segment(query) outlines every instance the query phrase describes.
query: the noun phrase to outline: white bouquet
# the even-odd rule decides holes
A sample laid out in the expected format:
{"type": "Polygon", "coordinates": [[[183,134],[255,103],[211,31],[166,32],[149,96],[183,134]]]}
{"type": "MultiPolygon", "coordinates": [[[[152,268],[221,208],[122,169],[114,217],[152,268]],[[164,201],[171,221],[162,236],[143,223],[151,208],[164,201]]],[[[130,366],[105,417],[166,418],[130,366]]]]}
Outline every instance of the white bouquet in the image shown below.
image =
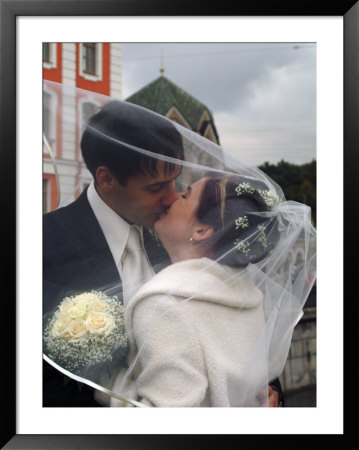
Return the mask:
{"type": "Polygon", "coordinates": [[[115,356],[122,359],[127,350],[127,338],[124,325],[124,307],[115,296],[111,297],[99,291],[92,291],[73,296],[65,297],[57,307],[44,328],[44,337],[45,352],[48,357],[67,370],[74,373],[81,373],[97,365],[112,362],[115,356]]]}

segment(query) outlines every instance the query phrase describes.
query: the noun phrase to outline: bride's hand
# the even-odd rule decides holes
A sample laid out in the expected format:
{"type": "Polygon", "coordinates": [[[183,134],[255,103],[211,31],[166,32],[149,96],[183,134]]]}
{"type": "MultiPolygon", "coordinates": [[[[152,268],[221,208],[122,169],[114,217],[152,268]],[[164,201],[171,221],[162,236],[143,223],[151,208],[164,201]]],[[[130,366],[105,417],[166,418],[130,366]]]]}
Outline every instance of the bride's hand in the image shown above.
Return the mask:
{"type": "Polygon", "coordinates": [[[266,388],[263,388],[258,395],[257,398],[260,403],[259,407],[278,407],[279,405],[279,393],[275,390],[269,385],[268,386],[268,405],[266,401],[267,399],[267,395],[266,388]]]}

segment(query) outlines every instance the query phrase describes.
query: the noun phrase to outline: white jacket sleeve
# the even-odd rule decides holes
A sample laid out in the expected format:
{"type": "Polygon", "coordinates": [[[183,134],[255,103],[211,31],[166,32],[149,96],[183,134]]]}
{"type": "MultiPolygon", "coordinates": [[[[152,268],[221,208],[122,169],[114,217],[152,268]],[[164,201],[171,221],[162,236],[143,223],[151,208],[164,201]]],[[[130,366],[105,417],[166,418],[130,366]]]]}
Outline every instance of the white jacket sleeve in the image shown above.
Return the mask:
{"type": "Polygon", "coordinates": [[[148,403],[162,407],[187,407],[200,406],[205,396],[208,384],[204,358],[195,326],[186,311],[186,305],[170,297],[153,295],[138,302],[132,310],[132,330],[140,356],[140,368],[137,372],[137,387],[138,395],[148,403]]]}

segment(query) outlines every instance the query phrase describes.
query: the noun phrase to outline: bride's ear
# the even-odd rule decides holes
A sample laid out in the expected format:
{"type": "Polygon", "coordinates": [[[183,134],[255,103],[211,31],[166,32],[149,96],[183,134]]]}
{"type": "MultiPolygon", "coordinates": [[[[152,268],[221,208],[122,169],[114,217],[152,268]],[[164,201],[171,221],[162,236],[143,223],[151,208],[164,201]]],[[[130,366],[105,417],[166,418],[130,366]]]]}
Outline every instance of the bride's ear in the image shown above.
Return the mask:
{"type": "Polygon", "coordinates": [[[200,224],[195,227],[193,232],[192,235],[192,241],[195,242],[200,242],[205,240],[209,238],[214,232],[213,226],[200,224]]]}

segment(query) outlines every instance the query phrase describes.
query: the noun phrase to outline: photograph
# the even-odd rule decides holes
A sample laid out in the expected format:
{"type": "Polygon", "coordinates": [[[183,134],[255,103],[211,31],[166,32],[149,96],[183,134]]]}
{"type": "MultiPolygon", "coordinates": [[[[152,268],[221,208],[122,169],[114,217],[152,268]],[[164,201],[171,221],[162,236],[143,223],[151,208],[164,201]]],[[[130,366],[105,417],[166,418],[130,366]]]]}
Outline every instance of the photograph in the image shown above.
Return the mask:
{"type": "Polygon", "coordinates": [[[1,448],[48,448],[49,438],[61,448],[155,448],[188,442],[186,437],[255,440],[313,434],[343,435],[343,286],[342,282],[343,244],[334,246],[335,268],[328,264],[328,248],[322,245],[330,234],[326,221],[343,233],[343,169],[347,184],[355,166],[350,149],[358,139],[353,120],[357,115],[357,58],[353,43],[357,36],[358,6],[355,1],[311,15],[309,7],[301,17],[277,10],[277,14],[223,14],[203,16],[164,12],[159,6],[156,17],[147,10],[130,14],[108,1],[99,15],[99,1],[90,1],[88,15],[76,1],[70,9],[53,1],[54,11],[30,1],[26,10],[16,2],[2,1],[1,20],[1,145],[14,153],[1,151],[4,184],[14,193],[3,202],[10,219],[5,250],[16,256],[4,273],[16,293],[8,311],[17,325],[4,330],[10,344],[3,352],[9,363],[5,404],[7,419],[3,427],[1,448]],[[327,199],[328,177],[334,173],[339,184],[327,199]],[[329,369],[338,389],[329,393],[330,383],[322,374],[329,369]],[[327,324],[336,319],[340,322],[335,338],[327,324]],[[334,201],[340,212],[332,217],[327,207],[334,201]],[[317,272],[320,280],[317,312],[317,272]]]}
{"type": "Polygon", "coordinates": [[[44,341],[43,406],[111,406],[116,401],[86,387],[87,380],[131,401],[124,404],[181,407],[316,406],[316,44],[310,43],[92,43],[43,43],[43,214],[43,283],[44,341]],[[116,295],[119,305],[133,311],[133,317],[121,314],[113,324],[107,295],[116,295]],[[198,242],[190,223],[194,222],[210,228],[210,235],[198,242]],[[130,259],[132,229],[139,235],[138,260],[130,259]],[[242,322],[254,306],[251,330],[257,329],[250,340],[242,322]],[[201,189],[188,211],[184,199],[198,182],[201,189]],[[132,300],[139,290],[155,289],[158,300],[147,295],[133,304],[132,300]],[[210,173],[217,181],[205,200],[203,190],[210,173]],[[51,361],[77,377],[72,381],[52,369],[51,361]],[[153,319],[144,323],[135,319],[146,303],[151,310],[140,313],[153,319]],[[178,159],[163,174],[164,156],[178,159]],[[112,174],[114,186],[101,186],[102,176],[112,174]],[[221,185],[228,192],[217,204],[214,200],[221,185]],[[191,354],[195,342],[209,353],[191,354]],[[251,300],[259,295],[263,316],[257,317],[258,303],[251,300]],[[182,319],[193,324],[193,329],[175,325],[182,319]],[[243,281],[252,278],[251,292],[244,290],[243,281]],[[211,222],[223,210],[222,222],[211,222]],[[106,352],[106,358],[97,361],[99,351],[106,352]],[[238,315],[232,324],[225,315],[238,315]],[[173,345],[181,335],[181,348],[173,345]],[[217,370],[226,381],[219,384],[217,370]],[[255,216],[270,215],[268,222],[255,216]],[[200,323],[201,309],[207,320],[200,323]],[[242,194],[248,198],[240,207],[242,194]],[[193,277],[198,283],[189,289],[193,277]],[[162,341],[172,348],[162,349],[162,341]],[[79,385],[78,376],[86,382],[79,385]],[[237,196],[240,204],[232,204],[237,196]],[[91,306],[95,300],[96,314],[91,306]]]}

